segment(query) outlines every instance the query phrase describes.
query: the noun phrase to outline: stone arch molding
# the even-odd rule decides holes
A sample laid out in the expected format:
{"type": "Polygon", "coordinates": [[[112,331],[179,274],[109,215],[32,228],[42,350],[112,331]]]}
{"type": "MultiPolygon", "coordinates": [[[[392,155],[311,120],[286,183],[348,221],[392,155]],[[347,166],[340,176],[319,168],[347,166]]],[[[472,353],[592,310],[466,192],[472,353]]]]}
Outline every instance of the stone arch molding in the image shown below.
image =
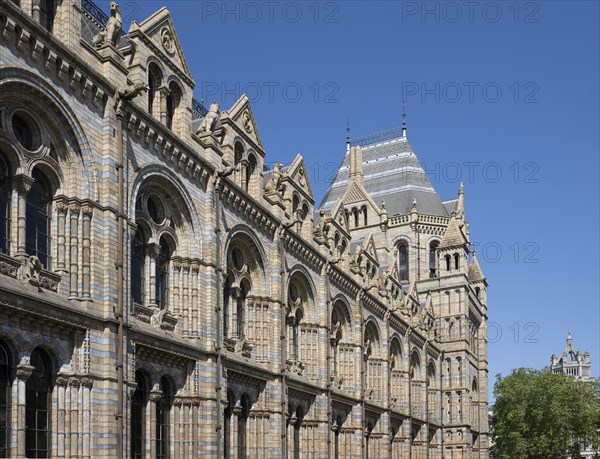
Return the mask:
{"type": "MultiPolygon", "coordinates": [[[[43,140],[53,142],[58,153],[58,160],[51,157],[48,143],[36,151],[24,153],[24,149],[18,146],[11,149],[19,154],[20,164],[16,171],[29,175],[38,164],[43,164],[54,170],[61,183],[56,188],[57,194],[74,195],[97,201],[99,196],[98,183],[99,170],[93,158],[92,150],[78,118],[61,93],[39,76],[26,70],[8,67],[0,70],[0,103],[15,100],[27,110],[27,105],[35,106],[35,113],[46,128],[48,137],[43,140]]],[[[0,141],[3,145],[9,141],[3,137],[0,141]]]]}
{"type": "Polygon", "coordinates": [[[139,170],[131,188],[129,207],[129,215],[132,220],[135,220],[136,210],[136,202],[141,190],[148,184],[165,184],[165,193],[171,191],[177,194],[177,196],[162,196],[170,203],[177,203],[174,210],[180,211],[183,220],[187,220],[191,230],[186,236],[187,241],[181,239],[182,234],[178,234],[174,237],[179,247],[183,243],[181,248],[188,251],[188,255],[194,257],[196,256],[201,257],[201,239],[198,233],[201,227],[197,210],[192,198],[186,188],[176,175],[166,167],[158,164],[151,164],[139,170]],[[177,198],[181,198],[182,202],[181,204],[177,198]]]}

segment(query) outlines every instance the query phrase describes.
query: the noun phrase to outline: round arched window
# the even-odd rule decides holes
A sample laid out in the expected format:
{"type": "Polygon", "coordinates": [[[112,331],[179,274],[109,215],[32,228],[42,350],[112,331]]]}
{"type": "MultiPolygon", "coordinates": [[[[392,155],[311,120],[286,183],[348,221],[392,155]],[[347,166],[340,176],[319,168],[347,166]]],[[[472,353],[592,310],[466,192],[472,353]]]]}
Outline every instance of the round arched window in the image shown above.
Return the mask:
{"type": "Polygon", "coordinates": [[[234,247],[232,250],[231,255],[231,260],[235,269],[239,271],[243,270],[244,264],[244,258],[241,251],[238,247],[234,247]]]}
{"type": "Polygon", "coordinates": [[[150,195],[147,200],[147,207],[148,213],[151,219],[157,224],[161,224],[164,220],[165,215],[164,214],[164,207],[162,203],[158,197],[154,195],[150,195]]]}
{"type": "Polygon", "coordinates": [[[15,137],[21,146],[30,151],[36,150],[40,145],[38,136],[35,127],[32,122],[27,116],[21,113],[15,113],[12,117],[12,129],[15,137]]]}

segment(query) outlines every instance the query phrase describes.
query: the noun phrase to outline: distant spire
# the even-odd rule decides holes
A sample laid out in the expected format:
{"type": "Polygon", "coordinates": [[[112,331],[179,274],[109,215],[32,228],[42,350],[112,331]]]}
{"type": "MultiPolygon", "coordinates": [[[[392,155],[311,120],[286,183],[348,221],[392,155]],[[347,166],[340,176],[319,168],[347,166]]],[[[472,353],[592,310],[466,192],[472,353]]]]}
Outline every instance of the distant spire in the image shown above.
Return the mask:
{"type": "Polygon", "coordinates": [[[406,112],[406,101],[403,101],[403,113],[402,136],[403,140],[407,138],[406,132],[407,134],[406,117],[407,117],[406,112]]]}
{"type": "Polygon", "coordinates": [[[350,134],[350,119],[348,115],[347,120],[347,124],[346,128],[347,134],[346,138],[347,154],[350,150],[351,145],[350,134]]]}

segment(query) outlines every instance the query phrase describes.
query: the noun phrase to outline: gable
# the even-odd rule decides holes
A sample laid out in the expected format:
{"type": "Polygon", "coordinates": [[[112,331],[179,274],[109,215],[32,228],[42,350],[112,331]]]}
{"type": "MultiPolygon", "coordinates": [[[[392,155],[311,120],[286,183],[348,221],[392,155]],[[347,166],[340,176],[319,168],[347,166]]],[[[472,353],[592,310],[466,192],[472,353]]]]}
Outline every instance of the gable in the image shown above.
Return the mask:
{"type": "Polygon", "coordinates": [[[182,50],[180,41],[177,34],[169,12],[165,6],[138,25],[138,29],[142,32],[163,55],[169,61],[187,77],[191,80],[193,80],[182,50]]]}
{"type": "Polygon", "coordinates": [[[314,205],[314,198],[310,184],[309,178],[307,173],[304,161],[301,155],[298,154],[292,163],[287,169],[287,177],[297,185],[311,200],[314,205]]]}
{"type": "Polygon", "coordinates": [[[231,108],[231,109],[225,112],[225,115],[235,123],[247,137],[253,141],[261,150],[261,153],[264,157],[264,150],[260,136],[257,129],[254,115],[248,98],[244,93],[240,98],[231,108]]]}

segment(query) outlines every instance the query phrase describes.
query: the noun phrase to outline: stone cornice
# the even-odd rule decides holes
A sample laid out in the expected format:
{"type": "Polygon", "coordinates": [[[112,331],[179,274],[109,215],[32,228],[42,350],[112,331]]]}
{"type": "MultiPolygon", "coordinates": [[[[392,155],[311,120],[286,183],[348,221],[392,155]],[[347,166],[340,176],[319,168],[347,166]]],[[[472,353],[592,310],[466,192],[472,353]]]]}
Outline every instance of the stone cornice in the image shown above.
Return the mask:
{"type": "Polygon", "coordinates": [[[201,158],[200,154],[191,148],[159,122],[134,104],[128,104],[128,110],[126,126],[129,133],[142,145],[147,147],[149,151],[153,152],[163,159],[164,163],[201,186],[206,187],[209,178],[214,172],[214,167],[201,158]]]}
{"type": "Polygon", "coordinates": [[[231,182],[223,180],[222,203],[243,216],[257,227],[267,232],[271,238],[279,226],[279,222],[273,214],[231,182]]]}
{"type": "Polygon", "coordinates": [[[25,47],[30,45],[32,59],[36,62],[43,62],[45,69],[59,80],[64,81],[73,88],[81,84],[81,90],[78,95],[71,90],[71,95],[77,95],[87,99],[90,94],[95,105],[100,106],[105,103],[107,99],[115,94],[115,89],[107,79],[98,71],[86,63],[83,57],[78,55],[66,45],[36,22],[11,1],[2,1],[3,7],[7,13],[6,20],[2,26],[2,36],[7,42],[11,32],[17,33],[17,25],[20,32],[16,38],[16,51],[25,54],[25,47]]]}
{"type": "Polygon", "coordinates": [[[306,262],[313,268],[316,273],[320,273],[324,264],[326,261],[326,257],[294,232],[287,229],[283,237],[284,244],[289,253],[306,262]]]}

